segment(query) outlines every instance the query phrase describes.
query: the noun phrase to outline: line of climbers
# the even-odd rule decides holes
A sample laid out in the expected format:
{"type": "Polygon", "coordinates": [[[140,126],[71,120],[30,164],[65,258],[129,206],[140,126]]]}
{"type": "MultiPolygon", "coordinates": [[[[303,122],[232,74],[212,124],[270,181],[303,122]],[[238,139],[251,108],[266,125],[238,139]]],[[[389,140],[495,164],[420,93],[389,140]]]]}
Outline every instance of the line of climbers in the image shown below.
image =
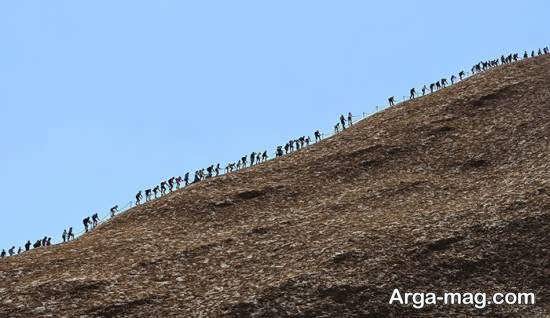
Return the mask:
{"type": "MultiPolygon", "coordinates": [[[[519,60],[519,53],[514,53],[506,56],[502,55],[498,58],[486,61],[481,61],[471,67],[471,75],[473,75],[482,72],[499,65],[506,65],[515,62],[519,60]]],[[[443,78],[430,84],[428,89],[428,85],[423,85],[422,90],[422,97],[429,93],[432,93],[440,89],[444,88],[449,84],[447,78],[443,78]]],[[[550,54],[548,46],[538,50],[537,55],[550,54]]],[[[415,88],[411,88],[409,92],[410,93],[409,98],[411,100],[418,96],[415,88]]],[[[388,99],[389,106],[394,106],[396,101],[395,96],[390,96],[388,99]]],[[[457,74],[460,81],[466,76],[466,71],[462,70],[457,74]]],[[[452,86],[457,81],[457,77],[455,75],[451,75],[450,80],[452,86]]],[[[529,54],[526,50],[523,55],[523,59],[529,58],[529,54]]],[[[531,53],[530,57],[536,57],[534,49],[531,53]]]]}
{"type": "MultiPolygon", "coordinates": [[[[190,173],[188,172],[182,177],[172,177],[151,188],[144,190],[146,202],[159,198],[181,187],[220,175],[220,163],[195,171],[193,181],[190,183],[190,173]]],[[[249,155],[242,156],[239,160],[227,164],[225,168],[225,173],[228,173],[240,170],[244,168],[262,163],[268,160],[267,150],[262,152],[253,152],[249,155]]],[[[483,61],[474,65],[471,70],[472,75],[485,71],[496,66],[509,64],[519,60],[519,54],[515,53],[492,60],[483,61]]],[[[275,152],[275,157],[279,157],[301,149],[310,145],[311,141],[310,136],[303,136],[296,139],[289,140],[284,146],[277,146],[275,152]]],[[[354,123],[352,121],[354,117],[350,111],[347,116],[340,115],[339,120],[334,127],[334,132],[337,133],[346,129],[346,123],[348,128],[354,123]]],[[[83,218],[84,231],[86,232],[98,226],[100,220],[97,212],[90,217],[83,218]]],[[[429,93],[432,93],[447,86],[448,82],[446,78],[443,78],[429,85],[429,93]]],[[[63,243],[76,239],[71,226],[63,231],[61,238],[63,243]]],[[[51,237],[45,237],[36,241],[31,247],[35,248],[51,246],[51,237]]],[[[533,49],[530,55],[525,51],[522,59],[550,53],[548,46],[538,50],[537,55],[533,49]]],[[[15,246],[13,246],[6,252],[3,248],[0,254],[0,258],[16,255],[15,246]]],[[[143,196],[143,192],[139,191],[135,197],[135,204],[138,205],[142,204],[143,196]]],[[[317,130],[314,132],[315,142],[321,141],[322,137],[321,131],[317,130]]],[[[118,204],[110,209],[111,219],[118,211],[118,204]]],[[[418,96],[414,87],[410,91],[409,99],[413,99],[418,96]]],[[[389,106],[395,106],[395,96],[388,97],[389,106]]],[[[459,71],[458,76],[459,80],[463,80],[466,75],[465,71],[459,71]]],[[[24,245],[25,251],[29,251],[32,243],[28,240],[24,245]]],[[[422,97],[428,93],[428,88],[425,84],[422,88],[422,97]]],[[[453,74],[450,78],[451,86],[457,81],[457,77],[453,74]]],[[[20,246],[16,254],[24,252],[20,246]]]]}

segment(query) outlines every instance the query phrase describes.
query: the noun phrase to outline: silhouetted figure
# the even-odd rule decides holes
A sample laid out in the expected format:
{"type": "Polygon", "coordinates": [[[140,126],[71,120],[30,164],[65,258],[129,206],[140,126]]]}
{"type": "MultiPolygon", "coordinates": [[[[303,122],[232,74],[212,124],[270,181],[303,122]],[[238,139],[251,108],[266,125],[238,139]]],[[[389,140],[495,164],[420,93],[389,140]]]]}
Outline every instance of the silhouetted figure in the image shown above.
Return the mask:
{"type": "Polygon", "coordinates": [[[41,247],[41,240],[37,240],[33,245],[33,248],[37,248],[41,247]]]}
{"type": "Polygon", "coordinates": [[[18,255],[22,253],[22,249],[23,248],[19,247],[17,253],[18,255]]]}
{"type": "Polygon", "coordinates": [[[347,120],[348,122],[348,127],[352,125],[352,119],[353,117],[351,112],[348,112],[347,120]]]}
{"type": "Polygon", "coordinates": [[[540,48],[538,50],[538,56],[542,55],[542,52],[540,48]]]}
{"type": "Polygon", "coordinates": [[[43,245],[41,246],[46,246],[47,245],[47,241],[48,239],[46,235],[42,240],[41,244],[43,245]]]}
{"type": "Polygon", "coordinates": [[[149,202],[152,198],[152,190],[150,189],[146,189],[145,192],[145,196],[146,202],[149,202]]]}
{"type": "Polygon", "coordinates": [[[547,46],[543,48],[544,54],[549,54],[550,50],[549,50],[548,46],[547,46]]]}
{"type": "Polygon", "coordinates": [[[218,176],[220,173],[220,165],[218,162],[215,168],[214,167],[215,175],[216,176],[218,176]]]}
{"type": "Polygon", "coordinates": [[[410,91],[410,95],[409,99],[414,99],[416,94],[415,88],[411,88],[410,91]]]}
{"type": "Polygon", "coordinates": [[[72,239],[74,240],[75,237],[73,232],[73,228],[71,227],[70,227],[67,234],[67,241],[70,241],[72,239]]]}
{"type": "Polygon", "coordinates": [[[389,106],[394,106],[395,98],[396,97],[392,96],[388,98],[389,106]]]}
{"type": "Polygon", "coordinates": [[[189,172],[186,172],[184,176],[185,187],[186,186],[189,184],[189,172]]]}
{"type": "Polygon", "coordinates": [[[92,216],[92,220],[93,228],[95,228],[98,224],[99,218],[98,213],[94,213],[92,216]]]}
{"type": "Polygon", "coordinates": [[[243,164],[241,164],[243,168],[246,168],[247,164],[247,156],[243,156],[241,159],[242,163],[243,164]]]}
{"type": "Polygon", "coordinates": [[[435,83],[436,87],[437,90],[441,89],[441,86],[440,81],[438,81],[435,83]]]}
{"type": "Polygon", "coordinates": [[[13,246],[8,250],[9,256],[13,256],[15,253],[15,246],[13,246]]]}
{"type": "Polygon", "coordinates": [[[167,183],[164,181],[162,181],[160,185],[160,190],[161,196],[165,195],[166,194],[167,186],[166,188],[167,183]]]}
{"type": "Polygon", "coordinates": [[[173,191],[175,178],[173,177],[171,177],[168,181],[168,187],[170,192],[172,192],[173,191]]]}
{"type": "Polygon", "coordinates": [[[241,160],[238,160],[236,166],[236,170],[240,170],[241,168],[241,160]]]}
{"type": "Polygon", "coordinates": [[[435,83],[431,83],[430,86],[430,93],[433,93],[435,88],[435,83]]]}
{"type": "Polygon", "coordinates": [[[284,155],[283,154],[282,146],[277,146],[276,151],[276,157],[280,157],[284,155]]]}
{"type": "Polygon", "coordinates": [[[256,154],[256,162],[258,165],[261,161],[261,154],[262,153],[258,152],[256,154]]]}
{"type": "Polygon", "coordinates": [[[451,80],[451,84],[454,84],[456,79],[456,78],[453,74],[450,79],[451,80]]]}
{"type": "Polygon", "coordinates": [[[62,234],[62,242],[65,243],[67,238],[67,231],[65,228],[62,234]]]}
{"type": "Polygon", "coordinates": [[[207,170],[207,178],[208,178],[212,177],[213,169],[214,168],[212,164],[211,166],[207,167],[206,172],[207,170]]]}
{"type": "Polygon", "coordinates": [[[25,251],[29,251],[30,249],[31,243],[29,239],[25,244],[24,247],[25,247],[25,251]]]}
{"type": "Polygon", "coordinates": [[[85,228],[85,232],[88,232],[89,228],[90,221],[90,217],[87,217],[82,220],[84,221],[82,221],[85,228]]]}
{"type": "Polygon", "coordinates": [[[48,237],[46,241],[46,246],[51,246],[51,237],[48,237]]]}
{"type": "Polygon", "coordinates": [[[459,77],[461,81],[465,75],[465,72],[464,71],[460,71],[459,73],[459,77]]]}
{"type": "Polygon", "coordinates": [[[427,89],[428,89],[426,85],[423,85],[422,90],[421,88],[422,92],[422,96],[425,96],[427,89]]]}
{"type": "Polygon", "coordinates": [[[334,132],[337,133],[340,131],[340,123],[337,123],[334,127],[334,132]]]}
{"type": "Polygon", "coordinates": [[[110,210],[111,216],[112,217],[116,216],[115,215],[118,211],[118,205],[113,206],[110,210]]]}
{"type": "Polygon", "coordinates": [[[441,85],[444,87],[446,87],[447,83],[448,83],[446,78],[442,78],[444,79],[441,79],[441,85]]]}
{"type": "Polygon", "coordinates": [[[253,166],[255,162],[256,154],[257,153],[253,152],[250,155],[250,166],[253,166]]]}
{"type": "Polygon", "coordinates": [[[200,181],[199,175],[199,171],[197,170],[195,173],[193,183],[196,183],[200,181]]]}
{"type": "Polygon", "coordinates": [[[321,134],[319,130],[317,130],[314,132],[315,142],[321,141],[321,134]]]}
{"type": "MultiPolygon", "coordinates": [[[[310,138],[308,135],[305,139],[306,146],[309,146],[310,142],[310,138]]],[[[351,123],[350,124],[351,126],[351,123]]]]}
{"type": "Polygon", "coordinates": [[[178,176],[175,180],[176,184],[176,188],[179,189],[183,180],[181,176],[178,176]]]}
{"type": "Polygon", "coordinates": [[[344,131],[346,127],[345,126],[346,121],[344,116],[342,114],[340,117],[340,123],[342,127],[342,128],[344,131]]]}
{"type": "Polygon", "coordinates": [[[0,258],[2,258],[2,259],[6,257],[6,252],[3,248],[0,254],[0,258]]]}
{"type": "Polygon", "coordinates": [[[160,187],[158,185],[156,186],[152,189],[153,193],[155,199],[157,199],[158,195],[160,191],[160,187]]]}
{"type": "Polygon", "coordinates": [[[531,57],[534,57],[535,55],[535,53],[534,49],[531,53],[531,57]]]}
{"type": "Polygon", "coordinates": [[[136,194],[135,199],[136,197],[136,205],[140,205],[141,203],[141,199],[143,198],[142,191],[140,191],[136,194]]]}
{"type": "Polygon", "coordinates": [[[262,155],[262,161],[263,161],[265,162],[268,158],[267,150],[265,150],[262,155]]]}

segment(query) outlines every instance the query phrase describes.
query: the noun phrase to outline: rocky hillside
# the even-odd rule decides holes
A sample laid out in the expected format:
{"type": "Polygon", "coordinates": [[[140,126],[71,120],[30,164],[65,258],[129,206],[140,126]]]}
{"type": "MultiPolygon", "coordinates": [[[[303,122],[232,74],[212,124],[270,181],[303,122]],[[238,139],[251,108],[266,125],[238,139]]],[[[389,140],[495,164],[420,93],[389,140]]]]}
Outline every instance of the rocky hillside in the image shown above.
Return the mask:
{"type": "Polygon", "coordinates": [[[447,316],[453,314],[503,316],[550,316],[549,288],[550,248],[550,60],[549,54],[487,71],[431,95],[406,102],[368,118],[337,135],[291,155],[227,175],[210,179],[133,209],[73,242],[35,250],[0,261],[0,317],[66,316],[185,317],[260,317],[289,316],[314,317],[447,316]],[[420,309],[388,303],[394,287],[404,291],[535,292],[536,305],[514,306],[430,306],[420,309]]]}

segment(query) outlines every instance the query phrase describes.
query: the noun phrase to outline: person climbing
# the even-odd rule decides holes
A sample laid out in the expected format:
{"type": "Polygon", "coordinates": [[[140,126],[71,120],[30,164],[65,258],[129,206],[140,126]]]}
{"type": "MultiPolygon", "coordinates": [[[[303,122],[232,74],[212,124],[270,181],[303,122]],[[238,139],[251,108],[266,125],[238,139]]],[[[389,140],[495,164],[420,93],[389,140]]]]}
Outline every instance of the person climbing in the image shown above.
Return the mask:
{"type": "Polygon", "coordinates": [[[198,169],[195,173],[193,183],[196,183],[200,181],[199,174],[200,171],[198,169]]]}
{"type": "Polygon", "coordinates": [[[535,52],[536,51],[532,50],[531,55],[531,57],[535,57],[535,52]]]}
{"type": "Polygon", "coordinates": [[[22,249],[23,248],[19,247],[17,253],[18,255],[22,253],[22,249]]]}
{"type": "Polygon", "coordinates": [[[33,248],[37,248],[41,247],[41,240],[37,240],[33,245],[33,248]]]}
{"type": "Polygon", "coordinates": [[[146,202],[149,202],[152,198],[152,191],[151,189],[147,189],[146,188],[145,193],[146,202]]]}
{"type": "Polygon", "coordinates": [[[42,246],[46,246],[47,245],[47,241],[48,239],[46,235],[42,240],[41,242],[42,246]]]}
{"type": "Polygon", "coordinates": [[[219,176],[220,172],[220,165],[221,164],[217,163],[214,169],[215,173],[215,176],[219,176]]]}
{"type": "Polygon", "coordinates": [[[542,55],[542,52],[540,48],[538,50],[538,56],[542,55]]]}
{"type": "Polygon", "coordinates": [[[448,83],[446,78],[442,78],[441,81],[441,85],[444,87],[446,87],[447,83],[448,83]]]}
{"type": "Polygon", "coordinates": [[[284,155],[283,154],[282,146],[277,146],[276,151],[276,157],[280,157],[284,155]]]}
{"type": "Polygon", "coordinates": [[[175,179],[176,185],[176,189],[179,189],[181,185],[182,181],[183,181],[181,176],[179,176],[175,179]]]}
{"type": "Polygon", "coordinates": [[[267,150],[265,150],[262,155],[262,161],[263,161],[265,162],[268,158],[267,150]]]}
{"type": "Polygon", "coordinates": [[[115,215],[118,211],[118,205],[113,206],[110,210],[111,216],[112,217],[116,216],[115,215]]]}
{"type": "MultiPolygon", "coordinates": [[[[305,139],[306,146],[309,146],[310,142],[310,136],[307,136],[305,139]]],[[[351,123],[350,124],[351,126],[351,123]]]]}
{"type": "Polygon", "coordinates": [[[411,88],[410,91],[410,95],[409,99],[414,99],[416,94],[415,88],[411,88]]]}
{"type": "Polygon", "coordinates": [[[51,237],[47,237],[49,238],[46,240],[46,246],[51,246],[51,237]]]}
{"type": "Polygon", "coordinates": [[[186,186],[189,184],[189,172],[186,172],[184,176],[185,187],[186,186]]]}
{"type": "Polygon", "coordinates": [[[242,167],[245,168],[246,168],[247,164],[247,156],[243,156],[241,159],[242,163],[242,167]]]}
{"type": "Polygon", "coordinates": [[[71,227],[70,227],[67,234],[67,241],[70,241],[72,239],[74,240],[75,237],[73,232],[73,228],[71,227]]]}
{"type": "Polygon", "coordinates": [[[348,119],[348,127],[352,125],[352,119],[353,117],[351,112],[348,112],[347,121],[348,119]]]}
{"type": "Polygon", "coordinates": [[[454,84],[456,80],[456,76],[454,75],[452,75],[450,79],[451,80],[451,84],[454,84]]]}
{"type": "Polygon", "coordinates": [[[88,232],[89,228],[88,229],[90,221],[90,217],[87,217],[83,219],[83,224],[85,228],[85,232],[88,232]]]}
{"type": "Polygon", "coordinates": [[[6,252],[3,248],[2,251],[0,254],[0,258],[2,258],[2,259],[6,257],[6,252]]]}
{"type": "Polygon", "coordinates": [[[99,218],[98,213],[94,213],[92,216],[92,225],[94,229],[98,224],[99,218]]]}
{"type": "Polygon", "coordinates": [[[389,106],[394,106],[395,98],[396,97],[392,96],[388,98],[389,106]]]}
{"type": "Polygon", "coordinates": [[[346,128],[346,124],[345,126],[346,121],[344,115],[341,114],[340,117],[340,123],[342,127],[343,130],[347,129],[346,128]]]}
{"type": "Polygon", "coordinates": [[[136,199],[136,205],[140,205],[141,201],[142,197],[143,199],[142,192],[143,191],[139,191],[136,195],[135,197],[136,199]]]}
{"type": "Polygon", "coordinates": [[[438,81],[435,83],[436,87],[437,90],[441,89],[441,86],[440,81],[438,81]]]}
{"type": "Polygon", "coordinates": [[[9,256],[13,256],[15,253],[15,246],[13,246],[8,250],[9,256]]]}
{"type": "Polygon", "coordinates": [[[285,154],[288,154],[289,153],[289,149],[290,147],[289,143],[286,143],[284,147],[285,151],[285,154]]]}
{"type": "Polygon", "coordinates": [[[340,128],[340,123],[337,123],[334,127],[334,132],[337,133],[341,130],[340,129],[339,126],[340,128]]]}
{"type": "Polygon", "coordinates": [[[436,83],[431,83],[430,86],[430,93],[433,93],[434,92],[435,84],[436,83]]]}
{"type": "Polygon", "coordinates": [[[321,134],[319,130],[317,130],[314,132],[315,142],[321,141],[321,134]]]}
{"type": "Polygon", "coordinates": [[[154,198],[157,199],[160,189],[160,188],[158,185],[156,186],[152,189],[154,198]]]}
{"type": "Polygon", "coordinates": [[[239,159],[236,164],[236,170],[240,170],[241,168],[241,160],[239,159]]]}
{"type": "Polygon", "coordinates": [[[261,151],[257,152],[256,157],[256,162],[258,165],[261,161],[261,152],[259,152],[261,151]]]}
{"type": "Polygon", "coordinates": [[[208,166],[206,169],[207,173],[207,178],[208,178],[212,177],[213,167],[213,165],[210,165],[212,166],[208,166]]]}
{"type": "Polygon", "coordinates": [[[67,231],[65,228],[62,234],[62,242],[65,243],[66,241],[67,235],[67,231]]]}
{"type": "Polygon", "coordinates": [[[422,90],[422,96],[425,96],[427,90],[427,86],[425,85],[424,84],[421,90],[422,90]]]}
{"type": "Polygon", "coordinates": [[[250,155],[250,166],[253,166],[255,162],[256,154],[257,153],[253,152],[250,155]]]}
{"type": "Polygon", "coordinates": [[[30,249],[31,243],[29,239],[25,244],[24,247],[25,247],[25,251],[29,251],[30,249]]]}
{"type": "Polygon", "coordinates": [[[160,185],[160,189],[161,195],[162,196],[166,194],[166,189],[167,191],[166,184],[167,184],[166,181],[162,181],[160,185]]]}
{"type": "Polygon", "coordinates": [[[463,70],[459,72],[459,79],[462,80],[465,75],[465,73],[463,70]]]}
{"type": "Polygon", "coordinates": [[[168,183],[168,187],[170,192],[172,192],[173,191],[175,178],[174,177],[170,177],[172,178],[169,178],[168,183]]]}

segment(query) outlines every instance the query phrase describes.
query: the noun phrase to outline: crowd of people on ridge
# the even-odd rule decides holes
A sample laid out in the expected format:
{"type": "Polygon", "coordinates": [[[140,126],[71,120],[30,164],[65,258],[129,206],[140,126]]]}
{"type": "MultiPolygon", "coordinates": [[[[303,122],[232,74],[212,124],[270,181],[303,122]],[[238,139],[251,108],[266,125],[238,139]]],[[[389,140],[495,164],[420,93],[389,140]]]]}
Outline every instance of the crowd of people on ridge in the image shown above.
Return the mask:
{"type": "MultiPolygon", "coordinates": [[[[135,206],[161,197],[183,187],[220,175],[220,163],[195,171],[191,181],[189,171],[183,176],[172,177],[151,188],[138,192],[135,197],[135,206]]],[[[225,173],[230,173],[268,161],[267,151],[258,151],[245,155],[235,162],[228,163],[225,167],[225,173]]],[[[478,62],[471,69],[472,75],[485,71],[496,66],[509,64],[519,60],[519,53],[513,53],[496,59],[478,62]]],[[[275,157],[279,157],[299,150],[310,145],[311,141],[310,136],[302,136],[296,139],[291,139],[283,146],[276,146],[275,157]]],[[[16,247],[12,246],[7,252],[3,248],[0,254],[0,258],[16,255],[34,248],[46,247],[52,245],[50,237],[46,237],[36,240],[33,245],[29,239],[24,245],[24,250],[20,247],[15,251],[16,247]]],[[[82,219],[85,234],[99,225],[100,219],[97,212],[82,219]]],[[[422,88],[422,96],[446,87],[449,83],[445,77],[422,88]]],[[[340,115],[339,120],[334,127],[334,132],[337,133],[346,129],[346,123],[348,128],[352,126],[353,116],[350,111],[347,116],[340,115]]],[[[523,59],[550,53],[548,46],[536,51],[532,50],[530,55],[526,50],[523,55],[523,59]]],[[[61,237],[63,243],[76,239],[72,228],[72,227],[63,230],[61,237]]],[[[450,86],[461,80],[467,75],[463,70],[458,73],[458,81],[455,75],[450,76],[450,86]]],[[[322,141],[322,133],[317,129],[314,133],[315,142],[322,141]]],[[[119,212],[119,208],[116,204],[110,210],[111,219],[119,212]]],[[[415,88],[411,88],[409,98],[412,100],[418,96],[415,88]]],[[[396,101],[394,95],[388,98],[389,106],[394,106],[396,101]]]]}

